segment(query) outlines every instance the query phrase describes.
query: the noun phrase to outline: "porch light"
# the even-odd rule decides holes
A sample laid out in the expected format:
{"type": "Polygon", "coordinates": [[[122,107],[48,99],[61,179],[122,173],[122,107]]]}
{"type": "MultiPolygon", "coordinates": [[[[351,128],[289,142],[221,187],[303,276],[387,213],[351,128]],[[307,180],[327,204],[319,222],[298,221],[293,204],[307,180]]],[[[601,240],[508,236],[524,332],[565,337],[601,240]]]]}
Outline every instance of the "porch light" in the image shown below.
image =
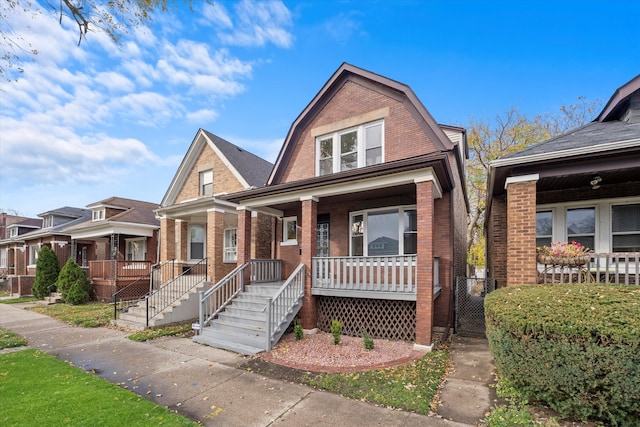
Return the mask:
{"type": "Polygon", "coordinates": [[[602,177],[600,176],[594,176],[590,182],[590,184],[594,190],[600,188],[600,184],[602,180],[602,177]]]}

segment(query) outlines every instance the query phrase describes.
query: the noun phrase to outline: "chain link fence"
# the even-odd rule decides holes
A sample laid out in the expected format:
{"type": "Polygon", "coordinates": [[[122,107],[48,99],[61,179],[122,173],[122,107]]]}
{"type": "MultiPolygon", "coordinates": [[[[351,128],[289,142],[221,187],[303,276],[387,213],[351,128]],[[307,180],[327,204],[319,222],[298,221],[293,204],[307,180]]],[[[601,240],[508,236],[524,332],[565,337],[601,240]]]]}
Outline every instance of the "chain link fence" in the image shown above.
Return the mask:
{"type": "Polygon", "coordinates": [[[460,334],[479,335],[485,336],[484,300],[485,295],[495,290],[496,282],[494,278],[469,278],[460,276],[456,277],[455,290],[455,332],[460,334]]]}

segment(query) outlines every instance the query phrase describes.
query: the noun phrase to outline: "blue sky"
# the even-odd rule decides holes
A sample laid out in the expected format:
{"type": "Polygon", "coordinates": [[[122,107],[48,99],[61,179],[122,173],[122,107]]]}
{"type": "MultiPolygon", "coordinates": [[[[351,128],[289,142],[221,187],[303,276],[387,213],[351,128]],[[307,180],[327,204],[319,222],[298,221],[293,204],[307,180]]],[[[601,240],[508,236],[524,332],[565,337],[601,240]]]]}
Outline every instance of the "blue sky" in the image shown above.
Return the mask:
{"type": "Polygon", "coordinates": [[[68,19],[60,26],[55,15],[12,14],[1,26],[30,42],[41,54],[24,62],[17,82],[0,81],[0,209],[12,209],[29,216],[64,206],[82,207],[113,195],[159,203],[199,127],[205,129],[273,162],[290,125],[343,61],[409,85],[438,122],[465,127],[471,120],[491,119],[515,106],[529,116],[557,112],[561,106],[577,102],[578,97],[606,102],[615,90],[640,72],[640,1],[389,1],[216,1],[213,6],[194,0],[194,12],[183,9],[157,17],[150,26],[131,31],[117,47],[102,33],[92,33],[77,47],[77,30],[68,19]]]}

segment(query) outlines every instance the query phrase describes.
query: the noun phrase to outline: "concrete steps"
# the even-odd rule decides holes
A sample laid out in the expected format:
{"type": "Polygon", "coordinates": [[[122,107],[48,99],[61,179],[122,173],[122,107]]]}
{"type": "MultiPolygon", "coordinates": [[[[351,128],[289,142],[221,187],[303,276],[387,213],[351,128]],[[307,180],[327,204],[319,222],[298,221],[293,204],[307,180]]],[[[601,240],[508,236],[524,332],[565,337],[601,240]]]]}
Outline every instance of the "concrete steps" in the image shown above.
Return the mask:
{"type": "Polygon", "coordinates": [[[61,294],[57,292],[54,292],[49,295],[51,296],[44,297],[44,299],[37,302],[38,304],[43,305],[51,305],[59,303],[63,302],[62,301],[61,294]]]}
{"type": "Polygon", "coordinates": [[[195,342],[248,355],[254,355],[267,349],[267,337],[266,333],[267,325],[267,300],[277,292],[283,282],[275,282],[266,284],[251,284],[245,287],[244,291],[239,294],[222,313],[207,326],[201,329],[193,339],[195,342]]]}

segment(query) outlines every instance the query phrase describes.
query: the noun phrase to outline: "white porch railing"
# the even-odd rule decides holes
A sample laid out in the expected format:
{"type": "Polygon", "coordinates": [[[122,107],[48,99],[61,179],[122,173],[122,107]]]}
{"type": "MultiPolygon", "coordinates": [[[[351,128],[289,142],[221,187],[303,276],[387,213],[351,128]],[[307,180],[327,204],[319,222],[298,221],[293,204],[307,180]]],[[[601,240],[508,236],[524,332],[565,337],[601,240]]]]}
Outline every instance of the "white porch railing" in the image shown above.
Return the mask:
{"type": "Polygon", "coordinates": [[[300,264],[287,280],[283,284],[273,297],[268,299],[267,310],[267,323],[266,346],[266,351],[270,351],[272,347],[280,338],[301,307],[305,288],[305,268],[304,264],[300,264]]]}
{"type": "Polygon", "coordinates": [[[203,327],[213,319],[216,315],[222,311],[231,300],[243,290],[244,284],[244,271],[251,265],[248,263],[237,267],[212,287],[205,291],[200,291],[199,296],[199,330],[197,331],[199,334],[203,327]]]}
{"type": "Polygon", "coordinates": [[[623,253],[592,253],[590,262],[580,266],[572,267],[542,264],[538,264],[539,278],[539,283],[578,283],[582,282],[591,283],[610,283],[632,285],[640,285],[640,252],[627,252],[623,253]]]}
{"type": "Polygon", "coordinates": [[[312,293],[318,295],[352,296],[357,297],[385,299],[416,300],[417,268],[417,255],[406,255],[404,256],[355,257],[321,257],[313,258],[313,270],[312,293]]]}
{"type": "Polygon", "coordinates": [[[251,282],[257,283],[264,282],[273,282],[282,280],[282,262],[278,259],[256,259],[250,261],[251,269],[251,282]]]}

